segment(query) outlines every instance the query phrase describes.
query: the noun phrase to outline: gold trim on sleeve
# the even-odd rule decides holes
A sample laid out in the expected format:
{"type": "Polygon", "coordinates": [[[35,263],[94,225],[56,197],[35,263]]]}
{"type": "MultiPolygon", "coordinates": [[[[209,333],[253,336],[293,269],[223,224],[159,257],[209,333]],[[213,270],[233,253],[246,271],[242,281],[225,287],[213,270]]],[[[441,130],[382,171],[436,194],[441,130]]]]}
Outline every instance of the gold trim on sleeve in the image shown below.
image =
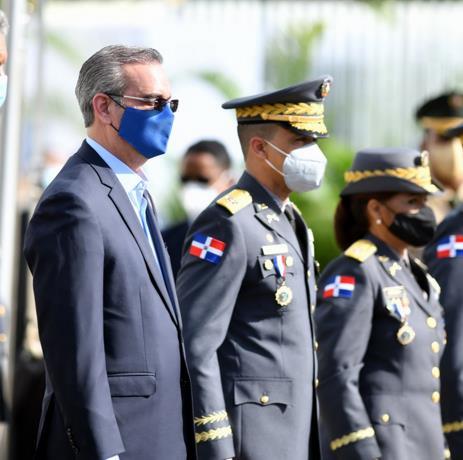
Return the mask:
{"type": "Polygon", "coordinates": [[[371,425],[370,427],[353,432],[331,441],[330,446],[331,450],[334,451],[349,444],[354,443],[360,441],[364,439],[370,438],[375,436],[375,432],[371,425]]]}
{"type": "Polygon", "coordinates": [[[222,411],[215,411],[200,417],[195,417],[194,420],[194,424],[198,426],[214,423],[220,422],[226,420],[228,420],[228,415],[226,411],[224,410],[220,410],[222,411]]]}
{"type": "Polygon", "coordinates": [[[202,432],[195,433],[195,438],[196,444],[203,442],[215,440],[224,438],[232,436],[232,430],[230,425],[227,426],[202,432]]]}
{"type": "Polygon", "coordinates": [[[463,421],[456,421],[452,422],[443,424],[443,433],[447,434],[450,433],[461,431],[463,430],[463,421]]]}

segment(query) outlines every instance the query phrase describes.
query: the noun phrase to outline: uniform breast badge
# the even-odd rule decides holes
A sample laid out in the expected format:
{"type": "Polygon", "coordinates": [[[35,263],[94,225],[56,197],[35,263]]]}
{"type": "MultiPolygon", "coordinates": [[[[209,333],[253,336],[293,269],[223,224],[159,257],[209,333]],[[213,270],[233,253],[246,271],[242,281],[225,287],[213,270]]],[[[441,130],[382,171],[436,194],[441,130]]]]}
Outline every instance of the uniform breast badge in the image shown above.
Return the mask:
{"type": "Polygon", "coordinates": [[[383,292],[385,299],[387,309],[391,316],[397,319],[401,322],[401,325],[397,332],[396,337],[400,344],[404,346],[410,344],[415,338],[416,334],[413,328],[408,323],[408,319],[411,313],[409,300],[404,286],[393,286],[389,287],[383,288],[383,292]]]}
{"type": "Polygon", "coordinates": [[[275,299],[278,305],[285,307],[290,304],[293,298],[293,293],[290,287],[286,285],[286,276],[287,260],[286,256],[282,255],[276,255],[272,260],[277,276],[277,283],[278,287],[275,293],[275,299]]]}

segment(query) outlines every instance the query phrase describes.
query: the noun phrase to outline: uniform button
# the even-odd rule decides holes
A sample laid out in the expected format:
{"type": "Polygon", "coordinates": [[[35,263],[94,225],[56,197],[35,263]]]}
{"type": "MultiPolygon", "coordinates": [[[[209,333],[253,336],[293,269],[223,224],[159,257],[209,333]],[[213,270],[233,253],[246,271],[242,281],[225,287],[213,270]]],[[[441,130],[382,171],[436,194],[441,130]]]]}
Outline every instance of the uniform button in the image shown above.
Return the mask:
{"type": "Polygon", "coordinates": [[[315,311],[315,304],[311,304],[310,310],[311,308],[311,313],[314,313],[315,311]]]}
{"type": "Polygon", "coordinates": [[[437,341],[433,341],[431,345],[431,348],[434,353],[438,353],[440,350],[440,345],[437,341]]]}
{"type": "Polygon", "coordinates": [[[270,398],[269,397],[268,395],[263,394],[260,398],[260,403],[264,405],[268,403],[270,398]]]}
{"type": "Polygon", "coordinates": [[[436,328],[437,324],[437,323],[436,319],[432,317],[428,317],[426,321],[428,327],[433,329],[436,328]]]}
{"type": "Polygon", "coordinates": [[[270,243],[274,242],[274,238],[273,237],[269,232],[266,236],[267,242],[271,242],[270,243]]]}
{"type": "Polygon", "coordinates": [[[386,424],[389,423],[390,419],[390,415],[387,413],[385,413],[381,415],[381,418],[382,422],[386,424]]]}
{"type": "Polygon", "coordinates": [[[315,379],[315,388],[318,388],[319,384],[319,379],[317,379],[319,378],[315,379]]]}
{"type": "Polygon", "coordinates": [[[310,278],[311,276],[311,271],[309,270],[307,270],[307,277],[310,278]]]}
{"type": "Polygon", "coordinates": [[[319,345],[319,344],[316,340],[314,343],[314,347],[315,351],[318,351],[319,345]]]}
{"type": "Polygon", "coordinates": [[[265,260],[264,264],[264,268],[267,270],[271,270],[273,268],[273,264],[271,260],[270,259],[266,259],[268,260],[265,260]]]}
{"type": "Polygon", "coordinates": [[[433,403],[439,403],[440,399],[440,393],[438,391],[434,391],[432,394],[431,398],[433,403]]]}
{"type": "Polygon", "coordinates": [[[440,377],[440,369],[437,367],[433,367],[432,370],[432,376],[437,379],[438,378],[440,377]]]}
{"type": "Polygon", "coordinates": [[[287,256],[286,259],[286,266],[288,267],[292,267],[294,263],[293,257],[291,256],[287,256]]]}

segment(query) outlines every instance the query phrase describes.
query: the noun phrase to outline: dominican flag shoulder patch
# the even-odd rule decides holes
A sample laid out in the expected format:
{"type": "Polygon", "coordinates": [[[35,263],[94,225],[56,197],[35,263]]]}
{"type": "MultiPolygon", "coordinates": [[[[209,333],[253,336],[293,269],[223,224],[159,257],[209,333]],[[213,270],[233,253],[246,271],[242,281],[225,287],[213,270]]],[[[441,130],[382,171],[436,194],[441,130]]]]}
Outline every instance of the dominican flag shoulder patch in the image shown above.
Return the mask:
{"type": "Polygon", "coordinates": [[[351,276],[336,275],[328,279],[328,281],[324,288],[323,294],[323,298],[351,298],[353,294],[355,287],[356,282],[355,277],[351,276]]]}
{"type": "Polygon", "coordinates": [[[220,263],[222,257],[227,243],[207,235],[200,233],[196,233],[193,238],[192,242],[188,253],[199,258],[207,261],[211,263],[216,264],[220,263]]]}
{"type": "Polygon", "coordinates": [[[437,246],[437,258],[442,259],[446,258],[450,258],[463,257],[463,234],[456,234],[454,235],[450,235],[438,241],[437,246]]]}

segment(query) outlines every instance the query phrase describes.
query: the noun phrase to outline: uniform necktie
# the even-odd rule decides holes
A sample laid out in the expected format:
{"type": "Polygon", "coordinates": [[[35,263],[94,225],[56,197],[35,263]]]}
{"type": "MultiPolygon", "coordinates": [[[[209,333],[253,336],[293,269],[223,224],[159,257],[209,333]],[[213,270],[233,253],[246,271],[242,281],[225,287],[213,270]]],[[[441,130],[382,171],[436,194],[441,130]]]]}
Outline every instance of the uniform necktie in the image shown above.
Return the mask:
{"type": "Polygon", "coordinates": [[[288,204],[285,206],[284,213],[293,229],[297,236],[297,228],[296,219],[293,207],[290,205],[288,204]]]}
{"type": "Polygon", "coordinates": [[[305,225],[300,217],[296,215],[294,208],[291,204],[287,204],[284,209],[284,213],[288,220],[294,232],[299,243],[301,249],[304,253],[307,249],[306,232],[305,225]]]}

